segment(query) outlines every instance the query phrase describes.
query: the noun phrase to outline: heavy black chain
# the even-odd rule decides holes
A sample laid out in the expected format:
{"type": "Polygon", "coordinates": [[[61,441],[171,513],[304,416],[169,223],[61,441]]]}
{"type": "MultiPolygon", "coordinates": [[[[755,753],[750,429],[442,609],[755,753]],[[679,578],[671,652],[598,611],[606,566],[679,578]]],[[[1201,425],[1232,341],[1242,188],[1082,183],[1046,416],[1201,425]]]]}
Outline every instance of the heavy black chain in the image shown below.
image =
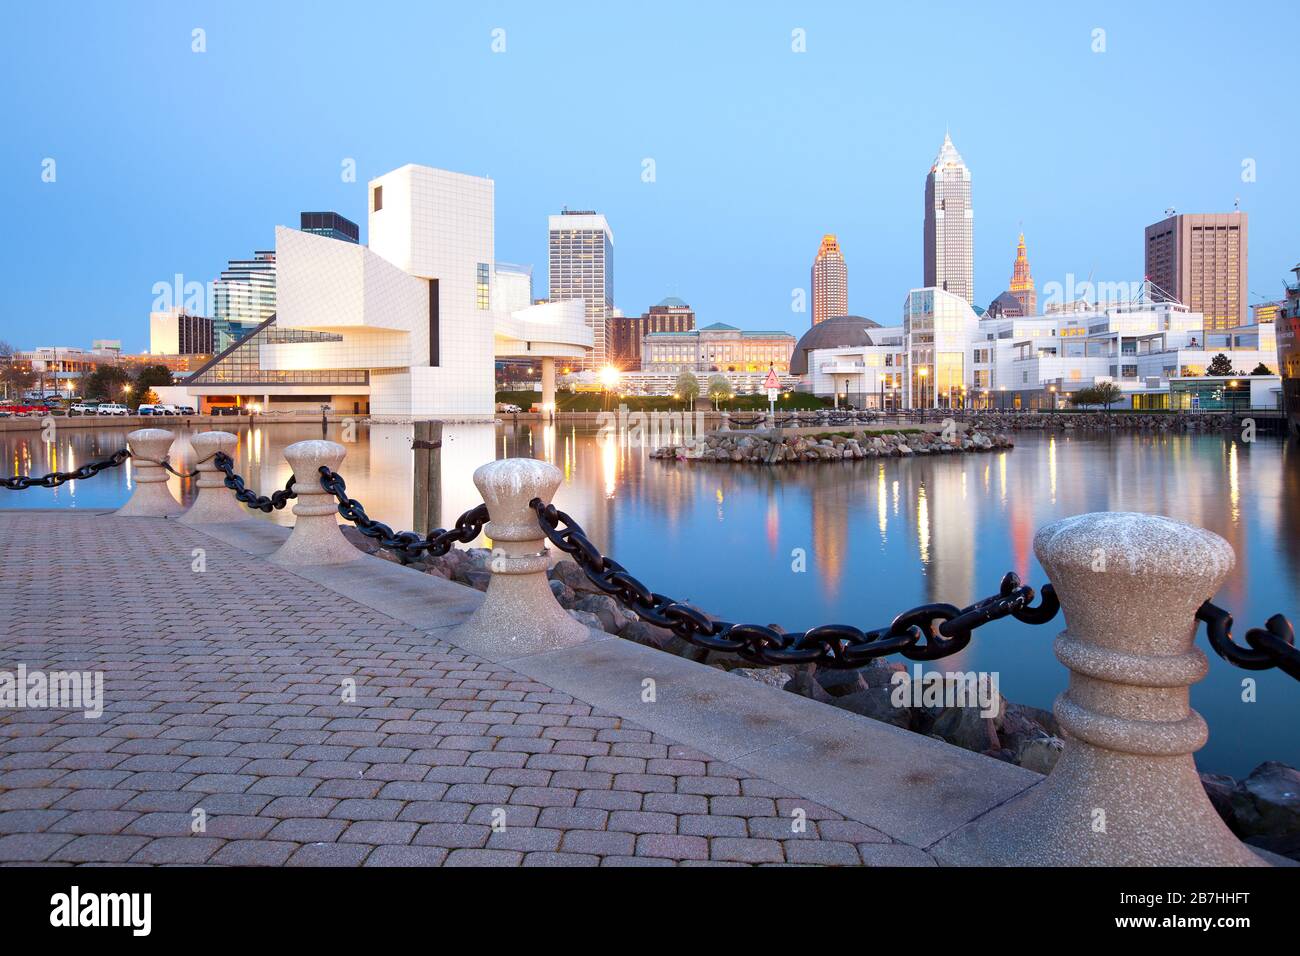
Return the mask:
{"type": "Polygon", "coordinates": [[[888,626],[865,631],[850,625],[823,625],[801,633],[785,633],[763,625],[731,623],[712,619],[694,607],[649,590],[613,559],[603,556],[569,515],[535,498],[529,504],[537,514],[542,532],[554,546],[570,555],[598,588],[614,597],[648,623],[673,630],[678,637],[710,650],[732,652],[757,665],[812,664],[834,668],[856,668],[875,658],[897,653],[913,660],[931,660],[957,653],[969,644],[974,628],[1008,616],[1028,624],[1042,624],[1054,619],[1060,605],[1051,584],[1044,585],[1039,606],[1031,606],[1036,593],[1012,572],[1003,577],[997,594],[964,608],[942,603],[921,605],[897,616],[888,626]]]}
{"type": "Polygon", "coordinates": [[[1266,621],[1264,628],[1249,628],[1245,634],[1246,648],[1235,642],[1232,634],[1233,616],[1225,610],[1206,600],[1197,611],[1196,618],[1206,623],[1207,635],[1210,645],[1219,656],[1238,667],[1250,670],[1261,670],[1277,667],[1294,679],[1300,680],[1300,651],[1296,648],[1293,628],[1289,620],[1281,614],[1275,614],[1266,621]]]}
{"type": "Polygon", "coordinates": [[[235,493],[235,498],[251,509],[269,513],[273,510],[282,510],[289,501],[296,498],[298,493],[294,490],[295,476],[290,476],[283,490],[273,492],[269,497],[259,495],[245,487],[244,479],[234,471],[234,463],[232,458],[223,452],[217,452],[213,460],[217,469],[225,474],[224,485],[235,493]]]}
{"type": "Polygon", "coordinates": [[[0,478],[0,485],[9,490],[25,490],[32,487],[55,488],[69,481],[87,479],[106,469],[119,466],[132,456],[128,449],[121,449],[106,459],[89,462],[73,471],[52,473],[42,476],[16,476],[0,478]]]}
{"type": "Polygon", "coordinates": [[[482,504],[461,515],[452,529],[439,529],[424,535],[411,531],[395,532],[387,525],[369,518],[360,502],[348,496],[344,479],[326,466],[320,466],[321,487],[337,499],[339,514],[357,527],[361,534],[377,542],[380,547],[393,552],[403,564],[448,553],[455,543],[470,543],[478,537],[489,518],[487,504],[482,504]]]}

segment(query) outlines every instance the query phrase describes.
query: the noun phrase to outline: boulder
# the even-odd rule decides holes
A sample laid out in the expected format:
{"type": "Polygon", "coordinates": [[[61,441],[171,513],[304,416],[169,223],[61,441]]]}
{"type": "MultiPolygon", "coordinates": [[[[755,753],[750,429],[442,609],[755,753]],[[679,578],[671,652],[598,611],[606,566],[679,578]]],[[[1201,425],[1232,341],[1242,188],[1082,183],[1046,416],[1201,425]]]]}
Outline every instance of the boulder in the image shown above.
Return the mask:
{"type": "Polygon", "coordinates": [[[549,582],[550,588],[556,599],[561,606],[567,609],[573,608],[576,597],[576,592],[560,579],[551,579],[549,582]]]}
{"type": "Polygon", "coordinates": [[[1026,769],[1045,774],[1050,773],[1063,751],[1064,743],[1059,737],[1045,736],[1025,741],[1015,753],[1015,763],[1026,769]]]}
{"type": "Polygon", "coordinates": [[[1199,776],[1211,803],[1224,821],[1235,831],[1235,814],[1232,804],[1233,795],[1237,787],[1237,781],[1232,777],[1227,775],[1206,773],[1202,772],[1199,776]]]}
{"type": "Polygon", "coordinates": [[[829,703],[833,706],[905,729],[911,729],[913,718],[911,707],[903,706],[895,706],[892,700],[892,693],[889,688],[879,687],[877,688],[864,688],[853,693],[831,698],[829,703]]]}
{"type": "Polygon", "coordinates": [[[557,562],[551,569],[549,574],[552,579],[561,581],[576,593],[603,593],[586,575],[584,571],[573,561],[566,558],[557,562]]]}
{"type": "Polygon", "coordinates": [[[574,610],[586,611],[596,615],[600,621],[602,629],[610,633],[619,633],[628,622],[629,618],[617,601],[608,594],[589,594],[578,597],[573,606],[574,610]]]}
{"type": "Polygon", "coordinates": [[[929,728],[930,734],[937,734],[954,745],[980,753],[990,750],[1002,749],[998,738],[994,719],[981,716],[980,708],[976,706],[959,707],[953,706],[942,710],[929,728]]]}
{"type": "Polygon", "coordinates": [[[1240,782],[1232,794],[1231,803],[1237,824],[1237,833],[1243,837],[1258,836],[1273,838],[1300,837],[1300,771],[1278,761],[1268,761],[1257,766],[1250,775],[1240,782]]]}
{"type": "Polygon", "coordinates": [[[597,630],[603,630],[602,621],[595,615],[587,611],[571,609],[566,612],[580,623],[588,627],[597,630]]]}
{"type": "Polygon", "coordinates": [[[793,675],[777,667],[740,667],[731,669],[729,672],[779,689],[784,687],[790,680],[793,675]]]}

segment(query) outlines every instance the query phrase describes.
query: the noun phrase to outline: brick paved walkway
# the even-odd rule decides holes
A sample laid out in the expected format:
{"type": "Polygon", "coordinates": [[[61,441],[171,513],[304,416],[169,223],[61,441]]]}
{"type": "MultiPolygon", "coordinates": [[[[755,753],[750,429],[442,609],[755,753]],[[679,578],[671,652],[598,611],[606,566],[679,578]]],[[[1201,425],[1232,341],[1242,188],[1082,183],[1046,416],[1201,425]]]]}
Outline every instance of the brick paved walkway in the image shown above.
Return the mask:
{"type": "Polygon", "coordinates": [[[929,864],[926,854],[710,757],[454,647],[195,531],[164,521],[0,511],[0,670],[103,670],[106,708],[99,720],[58,710],[0,709],[0,863],[67,863],[331,865],[655,865],[721,863],[929,864]],[[192,571],[194,547],[206,551],[206,572],[192,571]],[[794,832],[795,809],[807,811],[806,831],[794,832]],[[356,702],[343,702],[343,683],[355,680],[356,702]],[[192,832],[197,809],[207,818],[204,832],[192,832]]]}

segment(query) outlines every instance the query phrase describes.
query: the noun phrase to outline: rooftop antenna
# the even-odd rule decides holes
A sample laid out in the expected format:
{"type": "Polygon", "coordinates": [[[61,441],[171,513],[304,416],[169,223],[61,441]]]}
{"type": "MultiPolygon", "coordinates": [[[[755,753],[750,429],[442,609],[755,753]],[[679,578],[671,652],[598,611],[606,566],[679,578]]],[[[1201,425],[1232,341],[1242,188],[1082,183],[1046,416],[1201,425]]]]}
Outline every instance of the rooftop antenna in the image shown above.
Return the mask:
{"type": "Polygon", "coordinates": [[[1165,209],[1165,216],[1172,216],[1176,214],[1175,208],[1171,206],[1165,209]]]}

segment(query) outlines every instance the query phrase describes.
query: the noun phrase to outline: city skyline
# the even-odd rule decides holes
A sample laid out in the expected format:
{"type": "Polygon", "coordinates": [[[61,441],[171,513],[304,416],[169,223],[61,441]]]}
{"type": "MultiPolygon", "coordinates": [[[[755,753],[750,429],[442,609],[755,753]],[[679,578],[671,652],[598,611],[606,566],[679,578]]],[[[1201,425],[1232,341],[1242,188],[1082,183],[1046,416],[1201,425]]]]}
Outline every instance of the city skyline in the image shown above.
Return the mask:
{"type": "MultiPolygon", "coordinates": [[[[901,103],[884,102],[873,90],[903,59],[885,40],[924,29],[920,13],[807,12],[788,5],[765,5],[742,22],[720,13],[674,7],[633,40],[620,37],[623,15],[589,6],[562,22],[526,8],[493,10],[441,25],[434,73],[449,89],[428,94],[447,129],[427,132],[395,120],[416,101],[400,90],[388,105],[313,78],[301,54],[273,42],[293,21],[305,47],[337,47],[356,57],[357,75],[388,83],[412,76],[418,43],[396,34],[370,50],[349,37],[344,17],[323,16],[301,25],[287,11],[267,10],[262,32],[241,21],[241,8],[179,13],[159,5],[156,16],[127,30],[106,12],[88,10],[86,30],[68,31],[19,7],[3,12],[6,88],[18,90],[39,66],[31,55],[57,32],[72,66],[31,89],[0,152],[0,195],[28,235],[7,250],[0,336],[23,348],[120,336],[128,352],[145,348],[153,284],[176,275],[207,284],[229,260],[269,246],[276,224],[293,225],[302,209],[330,209],[364,223],[367,179],[406,161],[493,177],[505,198],[497,239],[500,258],[542,267],[546,256],[543,218],[563,206],[601,210],[620,239],[613,306],[636,315],[671,293],[688,300],[705,321],[801,332],[812,322],[807,249],[829,231],[850,251],[856,283],[848,311],[897,323],[907,290],[922,283],[915,252],[920,180],[946,124],[978,178],[974,303],[984,306],[1007,282],[1005,252],[1021,225],[1033,238],[1037,286],[1092,274],[1099,281],[1135,281],[1143,276],[1143,230],[1169,207],[1188,213],[1230,213],[1237,197],[1252,221],[1249,305],[1276,298],[1297,256],[1290,228],[1299,213],[1284,173],[1298,133],[1276,119],[1289,109],[1281,86],[1196,92],[1219,122],[1214,131],[1148,128],[1121,119],[1114,107],[1143,75],[1155,45],[1179,45],[1190,60],[1226,43],[1264,61],[1283,54],[1294,10],[1282,4],[1261,6],[1249,24],[1206,25],[1207,11],[1193,9],[1183,23],[1102,3],[1086,19],[1043,11],[1022,22],[1016,53],[1040,80],[1019,90],[1018,110],[1039,120],[1037,142],[1015,145],[1005,138],[1003,79],[970,71],[961,48],[1006,49],[1004,18],[953,11],[957,37],[934,39],[935,76],[916,78],[901,103]],[[579,151],[535,129],[533,106],[509,94],[525,89],[557,43],[591,44],[595,61],[615,63],[657,37],[681,71],[668,71],[647,89],[616,74],[600,94],[602,142],[579,151]],[[210,114],[268,84],[292,107],[281,131],[248,129],[234,142],[211,141],[210,114]],[[843,149],[814,157],[788,133],[833,114],[850,116],[843,149]],[[120,64],[152,59],[170,77],[167,91],[120,64]],[[867,71],[820,102],[809,93],[865,61],[867,71]],[[493,123],[474,125],[475,107],[461,101],[471,86],[492,105],[493,123]],[[712,108],[714,96],[742,97],[750,105],[740,117],[712,108]],[[708,227],[708,242],[685,241],[682,225],[708,227]],[[75,101],[84,122],[59,127],[50,117],[69,114],[75,101]],[[207,51],[191,52],[191,32],[202,21],[207,51]],[[707,104],[690,104],[680,94],[695,85],[706,91],[707,104]],[[806,30],[806,53],[792,52],[793,29],[806,30]],[[492,53],[492,30],[505,29],[505,51],[492,53]],[[808,296],[806,312],[791,310],[793,289],[808,296]],[[112,222],[112,234],[84,229],[87,221],[112,222]],[[1105,52],[1094,52],[1096,25],[1105,29],[1105,52]],[[55,181],[42,181],[45,158],[55,161],[55,181]],[[518,150],[519,136],[536,138],[539,150],[518,150]],[[1115,150],[1114,127],[1123,126],[1125,149],[1115,150]],[[355,181],[342,181],[350,160],[355,181]]],[[[433,16],[412,7],[413,35],[433,16]]]]}

